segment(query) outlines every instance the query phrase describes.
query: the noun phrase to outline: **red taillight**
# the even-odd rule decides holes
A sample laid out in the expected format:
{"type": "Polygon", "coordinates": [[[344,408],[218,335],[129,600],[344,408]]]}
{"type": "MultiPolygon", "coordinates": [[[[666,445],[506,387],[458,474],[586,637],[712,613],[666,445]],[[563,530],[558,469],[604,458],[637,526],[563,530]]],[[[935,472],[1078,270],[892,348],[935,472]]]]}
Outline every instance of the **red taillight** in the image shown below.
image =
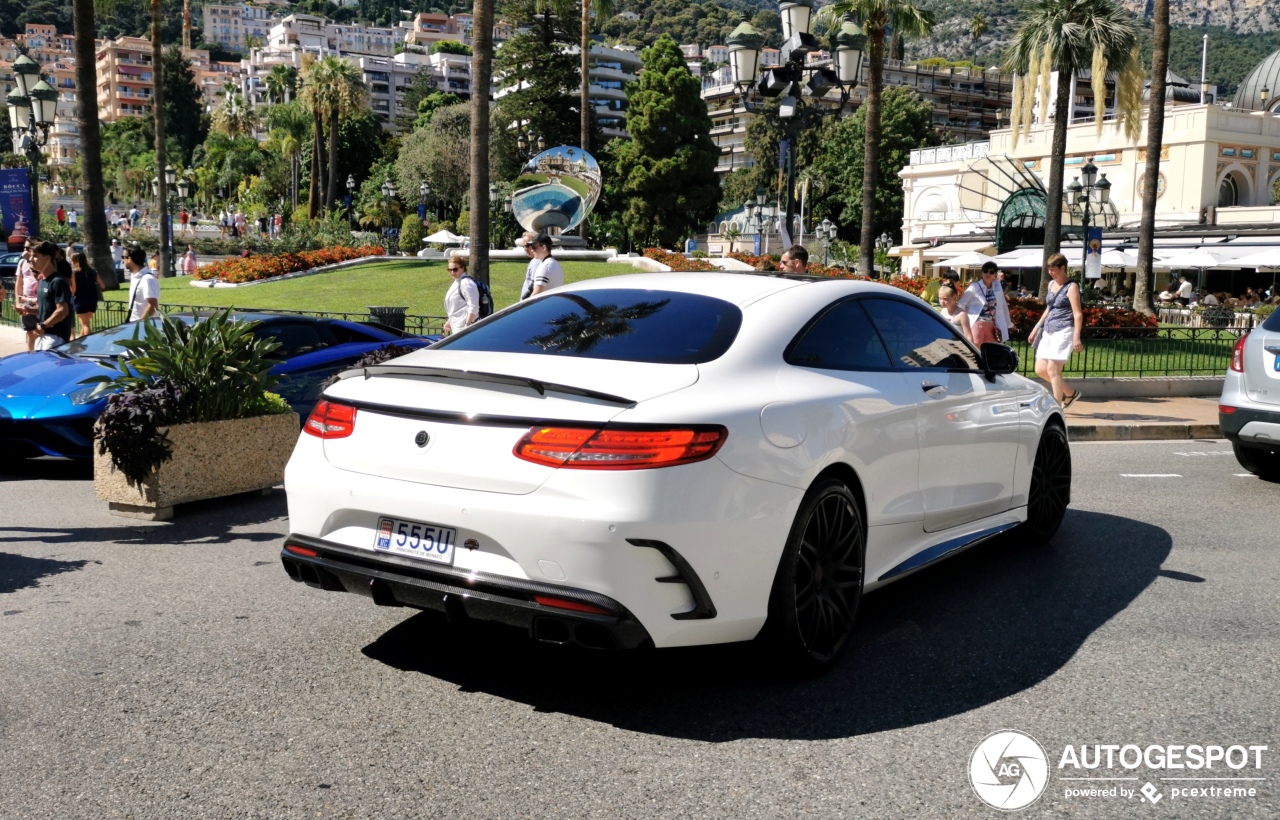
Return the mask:
{"type": "Polygon", "coordinates": [[[1230,365],[1230,370],[1236,372],[1243,372],[1244,368],[1244,349],[1248,334],[1240,336],[1233,350],[1230,365]]]}
{"type": "Polygon", "coordinates": [[[728,432],[722,427],[685,427],[644,429],[559,427],[531,428],[516,445],[513,452],[516,457],[546,466],[579,469],[617,470],[654,468],[691,463],[710,458],[725,441],[728,432]]]}
{"type": "Polygon", "coordinates": [[[286,551],[305,557],[318,557],[318,551],[294,545],[287,545],[285,548],[286,551]]]}
{"type": "Polygon", "coordinates": [[[334,439],[347,437],[353,433],[357,409],[355,407],[321,399],[314,407],[303,428],[304,432],[323,439],[334,439]]]}
{"type": "Polygon", "coordinates": [[[547,596],[535,596],[535,601],[540,605],[562,609],[594,614],[609,615],[614,614],[603,608],[589,604],[571,600],[555,598],[547,596]]]}
{"type": "Polygon", "coordinates": [[[1235,413],[1237,409],[1236,407],[1219,404],[1219,412],[1222,414],[1227,415],[1235,413]]]}

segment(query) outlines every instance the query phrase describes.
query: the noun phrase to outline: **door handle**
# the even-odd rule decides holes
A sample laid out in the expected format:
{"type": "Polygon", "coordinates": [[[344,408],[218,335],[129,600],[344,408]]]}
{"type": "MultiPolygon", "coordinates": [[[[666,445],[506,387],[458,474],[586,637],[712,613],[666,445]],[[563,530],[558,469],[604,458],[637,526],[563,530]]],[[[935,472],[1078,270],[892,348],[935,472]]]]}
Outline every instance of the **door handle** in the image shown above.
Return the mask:
{"type": "Polygon", "coordinates": [[[930,382],[922,382],[921,385],[922,390],[931,397],[938,398],[946,395],[947,391],[947,386],[930,382]]]}

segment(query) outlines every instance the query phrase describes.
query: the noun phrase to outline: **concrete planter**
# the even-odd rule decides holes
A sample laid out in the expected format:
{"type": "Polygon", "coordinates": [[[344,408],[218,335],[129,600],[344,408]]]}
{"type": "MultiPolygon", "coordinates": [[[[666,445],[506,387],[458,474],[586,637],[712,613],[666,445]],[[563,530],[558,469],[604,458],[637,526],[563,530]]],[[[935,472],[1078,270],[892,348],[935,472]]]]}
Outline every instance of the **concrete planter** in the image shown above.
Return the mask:
{"type": "Polygon", "coordinates": [[[282,482],[284,468],[296,443],[300,428],[298,414],[288,413],[243,419],[175,425],[168,428],[173,455],[139,487],[132,487],[112,465],[110,455],[99,454],[95,445],[94,480],[96,497],[108,502],[111,514],[148,520],[166,520],[172,517],[175,504],[269,489],[282,482]]]}

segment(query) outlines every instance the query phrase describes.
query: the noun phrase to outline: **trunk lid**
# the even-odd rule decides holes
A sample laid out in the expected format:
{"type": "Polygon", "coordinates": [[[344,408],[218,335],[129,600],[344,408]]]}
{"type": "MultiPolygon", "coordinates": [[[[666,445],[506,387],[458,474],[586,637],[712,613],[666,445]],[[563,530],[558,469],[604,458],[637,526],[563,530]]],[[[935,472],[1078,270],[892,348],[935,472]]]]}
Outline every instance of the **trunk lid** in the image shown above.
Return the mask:
{"type": "Polygon", "coordinates": [[[523,495],[538,489],[554,469],[515,458],[511,450],[532,426],[561,421],[601,425],[639,402],[691,386],[699,378],[695,365],[667,365],[521,354],[463,352],[425,351],[400,358],[384,367],[368,369],[369,376],[348,377],[327,390],[326,397],[358,406],[354,432],[346,438],[324,440],[325,458],[338,469],[429,485],[523,495]]]}

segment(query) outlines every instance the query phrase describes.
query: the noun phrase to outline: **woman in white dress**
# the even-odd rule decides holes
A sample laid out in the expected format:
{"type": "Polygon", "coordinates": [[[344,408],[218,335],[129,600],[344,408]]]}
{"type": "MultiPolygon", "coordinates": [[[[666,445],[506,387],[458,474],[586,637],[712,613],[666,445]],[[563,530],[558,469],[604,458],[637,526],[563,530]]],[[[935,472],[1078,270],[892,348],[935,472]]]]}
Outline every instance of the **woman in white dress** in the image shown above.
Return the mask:
{"type": "Polygon", "coordinates": [[[1078,389],[1067,395],[1062,372],[1073,351],[1083,353],[1082,334],[1083,316],[1079,286],[1067,276],[1067,259],[1061,254],[1055,254],[1047,260],[1048,273],[1051,279],[1046,298],[1046,310],[1029,335],[1028,341],[1036,350],[1035,370],[1038,376],[1049,382],[1055,398],[1065,409],[1075,402],[1081,395],[1078,389]]]}
{"type": "Polygon", "coordinates": [[[480,309],[479,291],[475,280],[467,275],[468,258],[460,256],[449,257],[447,269],[453,280],[445,295],[444,306],[448,318],[444,326],[444,333],[448,335],[459,331],[478,320],[480,309]]]}
{"type": "Polygon", "coordinates": [[[944,284],[938,288],[938,299],[941,307],[940,312],[945,319],[955,326],[958,332],[968,341],[974,342],[967,312],[958,306],[958,295],[955,288],[949,284],[944,284]]]}

